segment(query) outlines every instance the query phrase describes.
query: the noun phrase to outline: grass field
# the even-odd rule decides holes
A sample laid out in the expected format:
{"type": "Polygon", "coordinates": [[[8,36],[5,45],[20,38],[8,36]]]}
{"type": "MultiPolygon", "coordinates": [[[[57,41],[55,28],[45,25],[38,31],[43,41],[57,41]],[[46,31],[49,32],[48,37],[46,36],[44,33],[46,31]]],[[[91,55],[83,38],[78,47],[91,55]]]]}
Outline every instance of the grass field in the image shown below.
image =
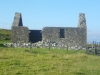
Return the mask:
{"type": "Polygon", "coordinates": [[[0,40],[8,40],[9,39],[10,41],[11,37],[11,30],[4,29],[0,29],[0,40]]]}
{"type": "Polygon", "coordinates": [[[76,51],[72,50],[69,50],[68,52],[65,50],[55,49],[51,49],[50,51],[47,49],[42,49],[44,48],[40,49],[34,48],[31,50],[28,48],[10,48],[0,47],[0,75],[100,75],[100,56],[92,55],[88,55],[84,53],[86,52],[82,50],[74,52],[76,51]]]}

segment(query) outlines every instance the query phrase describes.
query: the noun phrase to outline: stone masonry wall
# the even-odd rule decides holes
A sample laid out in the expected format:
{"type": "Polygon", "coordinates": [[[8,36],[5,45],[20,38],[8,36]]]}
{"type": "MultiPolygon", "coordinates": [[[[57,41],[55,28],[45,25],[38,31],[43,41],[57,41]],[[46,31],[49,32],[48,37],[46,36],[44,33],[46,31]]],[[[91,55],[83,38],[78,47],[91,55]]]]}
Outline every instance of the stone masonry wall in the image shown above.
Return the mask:
{"type": "Polygon", "coordinates": [[[22,20],[22,16],[21,13],[16,12],[14,18],[12,26],[23,26],[22,20]]]}
{"type": "Polygon", "coordinates": [[[29,31],[28,27],[18,26],[12,26],[12,43],[25,43],[29,42],[29,31]]]}
{"type": "Polygon", "coordinates": [[[42,31],[42,40],[45,41],[50,41],[51,40],[55,42],[67,45],[70,47],[78,46],[79,47],[83,47],[81,48],[85,47],[86,43],[86,37],[85,28],[80,28],[76,27],[78,28],[70,27],[44,27],[42,31]],[[61,31],[63,28],[64,32],[64,37],[61,37],[60,29],[61,31]]]}
{"type": "Polygon", "coordinates": [[[13,33],[11,34],[12,40],[11,38],[12,42],[13,43],[25,43],[29,42],[29,31],[28,27],[24,27],[22,22],[22,18],[21,13],[16,12],[14,18],[12,25],[11,32],[13,33]]]}
{"type": "MultiPolygon", "coordinates": [[[[66,46],[65,47],[67,46],[72,49],[78,49],[76,48],[81,49],[86,48],[87,38],[87,32],[86,21],[85,14],[83,13],[79,13],[78,27],[45,27],[41,30],[29,30],[28,27],[24,27],[22,22],[22,18],[21,13],[17,13],[16,11],[14,19],[12,26],[12,43],[16,43],[18,44],[23,43],[23,44],[27,43],[31,42],[29,43],[34,43],[33,45],[34,47],[37,46],[45,47],[48,46],[49,42],[52,46],[57,47],[62,47],[66,46]]],[[[18,46],[20,46],[19,44],[18,46]]]]}
{"type": "Polygon", "coordinates": [[[86,25],[86,21],[85,14],[83,13],[79,13],[79,14],[78,27],[81,28],[87,28],[86,25]]]}

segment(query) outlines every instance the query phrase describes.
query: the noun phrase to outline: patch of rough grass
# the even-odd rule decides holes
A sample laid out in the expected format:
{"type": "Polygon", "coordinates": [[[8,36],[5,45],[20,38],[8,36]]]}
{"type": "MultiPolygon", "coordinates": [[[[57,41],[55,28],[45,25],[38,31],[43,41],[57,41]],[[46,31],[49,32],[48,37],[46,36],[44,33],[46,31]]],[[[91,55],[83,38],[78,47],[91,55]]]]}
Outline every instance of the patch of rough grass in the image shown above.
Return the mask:
{"type": "Polygon", "coordinates": [[[100,73],[99,68],[100,70],[99,65],[100,67],[99,61],[100,63],[100,57],[95,55],[89,55],[85,54],[85,51],[79,50],[81,51],[74,52],[74,50],[69,50],[68,52],[65,50],[54,49],[50,49],[50,52],[48,49],[44,48],[41,49],[33,48],[31,50],[28,48],[2,48],[4,47],[0,48],[0,75],[99,75],[100,73]]]}

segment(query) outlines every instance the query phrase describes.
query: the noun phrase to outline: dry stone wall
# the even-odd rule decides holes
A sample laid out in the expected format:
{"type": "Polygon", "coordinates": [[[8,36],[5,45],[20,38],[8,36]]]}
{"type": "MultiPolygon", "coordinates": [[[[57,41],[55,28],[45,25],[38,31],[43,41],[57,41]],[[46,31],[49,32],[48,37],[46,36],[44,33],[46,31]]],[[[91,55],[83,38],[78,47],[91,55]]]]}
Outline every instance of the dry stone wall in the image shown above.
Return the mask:
{"type": "Polygon", "coordinates": [[[79,15],[78,26],[80,28],[87,28],[86,25],[86,21],[85,14],[84,13],[80,13],[79,15]]]}
{"type": "Polygon", "coordinates": [[[68,45],[70,47],[76,47],[76,46],[84,48],[86,45],[86,35],[85,28],[77,28],[79,27],[76,28],[72,27],[74,28],[70,27],[44,27],[42,31],[42,40],[45,41],[53,41],[57,43],[68,45]],[[63,36],[64,34],[63,38],[62,36],[60,30],[64,30],[63,36]]]}
{"type": "Polygon", "coordinates": [[[25,43],[29,42],[29,31],[28,27],[24,27],[22,22],[22,18],[21,13],[16,12],[15,15],[12,26],[11,30],[12,32],[11,36],[12,38],[12,43],[25,43]]]}
{"type": "Polygon", "coordinates": [[[70,49],[84,49],[86,48],[87,38],[87,33],[86,20],[85,15],[86,14],[82,13],[79,14],[78,27],[45,27],[41,30],[29,30],[28,27],[24,27],[22,22],[22,18],[21,13],[17,13],[16,11],[14,19],[12,26],[12,43],[11,45],[18,47],[26,47],[28,43],[28,46],[30,46],[29,43],[32,43],[31,45],[33,46],[31,47],[36,47],[38,46],[42,48],[43,47],[49,47],[49,43],[51,47],[56,48],[64,48],[68,47],[70,49]]]}
{"type": "Polygon", "coordinates": [[[12,42],[15,43],[28,43],[29,41],[29,31],[28,27],[18,26],[12,26],[12,42]]]}

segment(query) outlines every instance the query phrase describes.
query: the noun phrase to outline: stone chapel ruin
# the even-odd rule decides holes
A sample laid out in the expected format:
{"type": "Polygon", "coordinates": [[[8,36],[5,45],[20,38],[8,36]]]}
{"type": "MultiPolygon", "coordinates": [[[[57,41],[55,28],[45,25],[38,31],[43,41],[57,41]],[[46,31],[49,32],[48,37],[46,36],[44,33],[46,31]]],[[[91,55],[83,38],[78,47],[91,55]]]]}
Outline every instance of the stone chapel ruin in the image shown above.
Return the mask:
{"type": "Polygon", "coordinates": [[[33,43],[33,46],[38,45],[42,46],[40,47],[44,47],[48,46],[48,42],[52,44],[51,45],[52,47],[56,47],[56,48],[61,46],[64,47],[68,46],[71,50],[72,48],[75,49],[84,49],[86,48],[87,38],[87,30],[86,21],[85,14],[83,13],[79,13],[79,16],[78,27],[45,27],[41,30],[29,30],[28,27],[23,26],[22,18],[21,13],[16,12],[15,15],[11,30],[12,30],[12,43],[31,43],[29,42],[33,43]]]}

